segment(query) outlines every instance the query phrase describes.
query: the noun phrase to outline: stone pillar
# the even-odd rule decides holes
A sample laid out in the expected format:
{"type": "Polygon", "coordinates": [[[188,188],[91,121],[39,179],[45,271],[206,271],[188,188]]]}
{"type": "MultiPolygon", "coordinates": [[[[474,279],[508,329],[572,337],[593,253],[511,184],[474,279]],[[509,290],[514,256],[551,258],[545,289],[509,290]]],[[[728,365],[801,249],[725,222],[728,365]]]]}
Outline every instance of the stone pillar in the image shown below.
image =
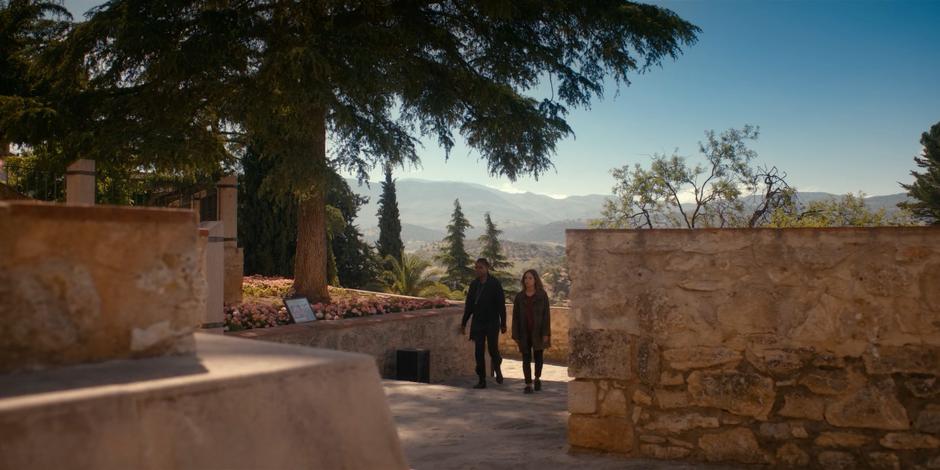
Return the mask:
{"type": "Polygon", "coordinates": [[[8,183],[8,175],[5,168],[4,163],[4,159],[11,155],[9,151],[9,144],[4,142],[0,142],[0,183],[8,183]]]}
{"type": "Polygon", "coordinates": [[[229,304],[240,303],[242,299],[243,251],[238,247],[237,238],[238,227],[237,214],[237,175],[224,176],[217,184],[218,194],[218,218],[224,225],[224,297],[224,303],[229,304]]]}
{"type": "Polygon", "coordinates": [[[202,249],[202,268],[207,284],[206,311],[199,328],[207,332],[221,334],[224,330],[223,284],[224,268],[223,227],[222,222],[210,221],[200,223],[199,233],[200,237],[200,245],[202,249]]]}
{"type": "Polygon", "coordinates": [[[81,159],[76,161],[67,168],[66,175],[66,204],[71,205],[84,204],[95,205],[95,160],[81,159]]]}

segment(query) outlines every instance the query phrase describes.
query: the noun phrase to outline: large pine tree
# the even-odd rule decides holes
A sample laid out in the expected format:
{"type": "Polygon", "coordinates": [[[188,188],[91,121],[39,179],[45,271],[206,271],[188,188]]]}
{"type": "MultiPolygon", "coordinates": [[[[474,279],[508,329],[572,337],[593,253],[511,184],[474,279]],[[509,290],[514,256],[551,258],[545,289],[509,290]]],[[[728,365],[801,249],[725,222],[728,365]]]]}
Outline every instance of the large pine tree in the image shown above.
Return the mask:
{"type": "Polygon", "coordinates": [[[466,229],[473,227],[463,214],[460,204],[459,199],[455,199],[451,222],[447,227],[447,234],[443,240],[443,245],[438,260],[442,262],[446,269],[446,274],[441,281],[453,290],[463,290],[474,277],[474,271],[471,265],[471,260],[465,248],[466,229]]]}
{"type": "Polygon", "coordinates": [[[392,177],[392,171],[390,166],[385,166],[385,179],[382,184],[382,192],[378,204],[378,226],[380,231],[377,246],[379,256],[383,259],[390,256],[400,261],[404,247],[401,237],[401,223],[397,200],[395,183],[392,177]]]}
{"type": "Polygon", "coordinates": [[[924,148],[922,154],[914,159],[917,165],[924,172],[911,171],[911,175],[916,179],[910,185],[902,184],[914,202],[902,203],[904,207],[910,209],[915,215],[933,224],[940,224],[940,121],[931,127],[929,131],[923,133],[920,142],[924,148]]]}
{"type": "Polygon", "coordinates": [[[481,249],[480,256],[486,258],[489,262],[493,270],[502,270],[510,265],[502,251],[501,244],[498,237],[503,232],[498,229],[492,221],[490,213],[488,211],[485,215],[485,228],[484,233],[478,238],[481,245],[481,249]]]}
{"type": "Polygon", "coordinates": [[[363,176],[375,166],[419,162],[417,148],[421,138],[435,139],[449,153],[459,136],[485,160],[489,173],[515,179],[521,175],[538,176],[548,170],[558,141],[572,134],[566,118],[570,107],[585,107],[604,92],[604,83],[629,84],[629,74],[651,70],[695,40],[698,29],[665,8],[620,0],[550,1],[545,0],[408,2],[399,1],[325,2],[110,0],[70,32],[68,44],[50,52],[50,83],[71,85],[87,77],[87,96],[70,102],[81,108],[60,115],[79,116],[65,152],[75,158],[126,158],[129,164],[173,167],[207,159],[221,162],[227,149],[248,134],[266,141],[265,154],[277,159],[279,165],[267,176],[298,199],[295,290],[313,301],[329,300],[326,281],[326,180],[332,165],[363,176]],[[553,91],[550,98],[533,97],[550,79],[553,91]],[[327,131],[333,144],[327,157],[327,131]]]}

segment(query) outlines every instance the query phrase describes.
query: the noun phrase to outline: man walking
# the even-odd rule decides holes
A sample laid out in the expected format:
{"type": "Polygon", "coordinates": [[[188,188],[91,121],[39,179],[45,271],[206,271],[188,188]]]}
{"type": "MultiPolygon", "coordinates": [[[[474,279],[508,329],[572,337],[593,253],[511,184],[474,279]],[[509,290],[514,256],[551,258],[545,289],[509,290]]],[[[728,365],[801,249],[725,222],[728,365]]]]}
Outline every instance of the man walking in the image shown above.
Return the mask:
{"type": "Polygon", "coordinates": [[[475,347],[476,372],[479,378],[479,383],[473,387],[481,389],[486,387],[485,349],[489,350],[492,369],[496,376],[497,383],[503,383],[503,377],[500,369],[501,359],[498,347],[499,332],[507,332],[506,321],[506,309],[504,292],[501,283],[494,277],[489,275],[489,262],[484,258],[479,258],[475,263],[475,270],[477,277],[470,285],[465,303],[465,309],[461,326],[461,334],[466,335],[466,325],[471,316],[470,339],[474,341],[475,347]]]}

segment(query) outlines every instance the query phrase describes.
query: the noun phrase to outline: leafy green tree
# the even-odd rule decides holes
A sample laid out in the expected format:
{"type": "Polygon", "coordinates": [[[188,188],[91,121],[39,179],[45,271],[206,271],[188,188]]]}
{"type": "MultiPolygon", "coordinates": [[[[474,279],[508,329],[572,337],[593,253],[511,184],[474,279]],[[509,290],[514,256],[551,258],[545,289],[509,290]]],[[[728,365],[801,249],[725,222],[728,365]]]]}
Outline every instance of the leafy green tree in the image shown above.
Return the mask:
{"type": "Polygon", "coordinates": [[[632,228],[679,227],[692,229],[702,227],[754,227],[765,223],[776,208],[790,203],[796,191],[785,182],[785,176],[775,168],[753,167],[753,161],[758,154],[747,146],[747,141],[757,139],[759,132],[757,127],[746,125],[740,129],[729,129],[716,136],[715,131],[706,131],[706,141],[699,144],[699,151],[706,163],[691,166],[686,158],[674,153],[670,156],[656,154],[648,170],[637,164],[613,169],[612,173],[617,182],[613,190],[615,198],[606,200],[601,219],[592,222],[594,226],[612,228],[632,228]],[[683,196],[688,196],[692,201],[682,202],[683,196]]]}
{"type": "Polygon", "coordinates": [[[480,256],[486,258],[490,263],[493,270],[499,271],[510,266],[510,264],[503,253],[499,237],[502,231],[498,229],[492,221],[490,213],[486,212],[484,217],[485,229],[484,233],[478,238],[481,245],[481,249],[480,256]]]}
{"type": "Polygon", "coordinates": [[[847,194],[837,198],[828,198],[811,202],[805,205],[795,202],[790,205],[777,208],[772,214],[766,225],[770,227],[853,227],[876,226],[902,226],[913,225],[915,221],[911,213],[905,210],[889,215],[885,208],[873,210],[866,206],[863,192],[856,195],[847,194]]]}
{"type": "MultiPolygon", "coordinates": [[[[243,172],[240,178],[239,191],[239,238],[245,250],[245,272],[249,274],[273,275],[290,277],[293,271],[297,223],[297,203],[290,193],[283,191],[279,192],[273,187],[262,190],[263,182],[275,164],[272,159],[263,157],[250,147],[241,160],[243,172]]],[[[331,283],[349,287],[365,287],[372,283],[377,274],[373,253],[354,222],[360,208],[368,199],[354,193],[344,179],[334,172],[329,178],[327,194],[328,240],[328,264],[326,268],[331,283]]]]}
{"type": "Polygon", "coordinates": [[[385,179],[382,184],[382,193],[378,202],[378,226],[380,231],[377,243],[377,250],[380,257],[384,259],[389,256],[398,257],[404,252],[404,246],[401,237],[401,223],[397,200],[395,183],[392,177],[391,166],[385,166],[385,179]]]}
{"type": "Polygon", "coordinates": [[[441,280],[453,290],[463,290],[472,280],[475,272],[471,266],[471,260],[465,248],[466,229],[473,227],[466,218],[463,213],[458,199],[455,199],[451,222],[447,227],[447,234],[443,240],[441,251],[437,258],[445,266],[446,274],[441,280]]]}
{"type": "Polygon", "coordinates": [[[665,8],[616,0],[471,2],[325,2],[112,0],[94,11],[93,17],[75,26],[51,73],[59,77],[89,77],[85,119],[90,122],[68,148],[74,155],[125,155],[170,166],[205,159],[223,162],[225,150],[247,134],[264,142],[263,154],[276,157],[278,164],[264,183],[286,187],[298,200],[298,229],[294,272],[296,291],[314,301],[326,300],[326,179],[331,165],[363,175],[375,166],[418,162],[416,147],[420,137],[434,138],[449,152],[455,141],[455,130],[480,153],[490,173],[514,179],[527,173],[537,177],[549,168],[556,143],[572,132],[565,118],[569,107],[586,106],[604,91],[603,83],[609,76],[619,85],[629,83],[628,74],[647,71],[695,41],[698,29],[665,8]],[[527,95],[551,79],[552,97],[540,100],[527,95]],[[327,131],[334,144],[329,159],[326,151],[327,131]]]}
{"type": "Polygon", "coordinates": [[[262,192],[261,187],[273,165],[272,159],[263,157],[253,148],[249,148],[241,160],[243,172],[239,179],[238,212],[238,238],[244,249],[244,272],[248,274],[291,277],[293,273],[293,261],[296,242],[296,226],[297,208],[296,201],[285,192],[277,194],[272,190],[262,192]]]}
{"type": "Polygon", "coordinates": [[[363,240],[363,235],[355,224],[355,220],[361,207],[368,202],[368,198],[359,195],[352,190],[346,180],[334,172],[330,177],[329,188],[326,195],[328,207],[334,207],[338,210],[343,222],[341,231],[330,231],[330,246],[335,262],[339,285],[352,288],[362,288],[377,287],[379,269],[375,253],[370,245],[363,240]]]}
{"type": "Polygon", "coordinates": [[[26,0],[0,0],[0,160],[8,155],[10,143],[29,143],[38,144],[46,141],[59,126],[59,117],[52,90],[53,77],[44,74],[38,64],[40,56],[49,45],[62,40],[71,26],[71,15],[59,2],[26,0]]]}
{"type": "Polygon", "coordinates": [[[940,224],[940,121],[931,127],[928,132],[922,134],[920,142],[923,147],[922,155],[914,158],[915,162],[923,172],[911,171],[911,175],[915,178],[914,183],[901,185],[914,201],[901,203],[901,207],[909,210],[917,217],[934,224],[940,224]]]}
{"type": "Polygon", "coordinates": [[[385,260],[389,268],[383,272],[383,279],[388,291],[397,294],[413,296],[418,296],[421,292],[434,284],[429,278],[424,275],[425,271],[430,267],[430,263],[417,256],[408,254],[401,252],[398,257],[388,256],[385,260]]]}

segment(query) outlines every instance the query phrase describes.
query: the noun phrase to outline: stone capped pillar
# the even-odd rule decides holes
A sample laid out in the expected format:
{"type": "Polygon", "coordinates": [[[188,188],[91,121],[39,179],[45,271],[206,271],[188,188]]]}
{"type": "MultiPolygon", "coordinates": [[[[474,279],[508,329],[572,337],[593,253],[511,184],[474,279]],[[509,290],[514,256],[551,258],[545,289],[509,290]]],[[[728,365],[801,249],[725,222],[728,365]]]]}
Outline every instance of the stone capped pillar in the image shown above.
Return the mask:
{"type": "Polygon", "coordinates": [[[222,333],[224,325],[223,286],[224,274],[223,223],[215,221],[200,223],[199,233],[202,252],[202,262],[201,266],[207,283],[206,312],[200,326],[202,330],[213,333],[222,333]]]}
{"type": "Polygon", "coordinates": [[[66,174],[66,201],[67,205],[87,204],[91,205],[95,204],[95,179],[96,173],[94,160],[80,159],[71,164],[67,169],[66,174]]]}
{"type": "Polygon", "coordinates": [[[218,209],[219,219],[224,225],[224,303],[229,304],[241,303],[242,298],[243,250],[238,247],[237,236],[238,229],[237,212],[237,175],[224,176],[217,184],[218,194],[218,209]]]}

